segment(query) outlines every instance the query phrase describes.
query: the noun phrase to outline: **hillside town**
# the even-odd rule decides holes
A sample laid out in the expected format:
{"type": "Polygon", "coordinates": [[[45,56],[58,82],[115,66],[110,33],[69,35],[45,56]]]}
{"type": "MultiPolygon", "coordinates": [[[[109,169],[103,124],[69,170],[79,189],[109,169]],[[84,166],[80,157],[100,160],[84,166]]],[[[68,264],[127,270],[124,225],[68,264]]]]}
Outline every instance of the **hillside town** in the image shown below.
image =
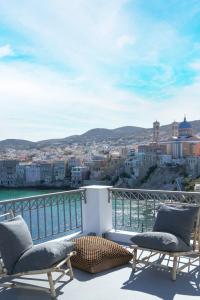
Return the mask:
{"type": "Polygon", "coordinates": [[[200,176],[200,138],[194,135],[191,124],[185,119],[180,123],[174,121],[171,125],[171,137],[162,141],[160,137],[160,124],[157,120],[153,124],[153,137],[151,142],[147,144],[122,145],[118,146],[102,142],[100,143],[94,142],[82,145],[75,143],[68,146],[49,146],[38,149],[36,148],[23,150],[9,149],[0,150],[0,187],[46,187],[75,188],[88,184],[107,184],[122,187],[141,187],[149,188],[147,183],[150,179],[150,188],[179,189],[184,189],[183,182],[185,177],[196,178],[200,176]],[[158,183],[162,183],[162,185],[158,187],[158,183]],[[153,180],[152,174],[155,175],[153,180]]]}

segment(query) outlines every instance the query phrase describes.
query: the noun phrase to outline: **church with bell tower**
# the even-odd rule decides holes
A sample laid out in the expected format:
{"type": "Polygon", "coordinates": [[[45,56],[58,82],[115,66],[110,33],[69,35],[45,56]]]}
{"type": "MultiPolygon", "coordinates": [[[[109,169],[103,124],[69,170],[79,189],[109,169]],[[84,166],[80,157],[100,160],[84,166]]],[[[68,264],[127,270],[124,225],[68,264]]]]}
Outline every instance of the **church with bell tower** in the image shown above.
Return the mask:
{"type": "Polygon", "coordinates": [[[156,120],[153,124],[153,135],[152,142],[147,145],[138,145],[138,152],[149,153],[169,155],[174,159],[179,159],[191,156],[200,156],[200,139],[192,134],[193,132],[191,123],[187,121],[186,117],[185,115],[183,121],[179,123],[175,121],[171,125],[171,138],[165,140],[161,140],[160,127],[160,123],[156,120]]]}
{"type": "Polygon", "coordinates": [[[193,135],[193,132],[191,123],[187,121],[186,117],[185,115],[183,121],[179,123],[175,121],[173,122],[171,126],[172,138],[166,141],[162,141],[161,143],[166,145],[167,149],[166,154],[172,155],[172,158],[178,159],[187,157],[192,156],[200,156],[200,139],[197,137],[193,135]]]}

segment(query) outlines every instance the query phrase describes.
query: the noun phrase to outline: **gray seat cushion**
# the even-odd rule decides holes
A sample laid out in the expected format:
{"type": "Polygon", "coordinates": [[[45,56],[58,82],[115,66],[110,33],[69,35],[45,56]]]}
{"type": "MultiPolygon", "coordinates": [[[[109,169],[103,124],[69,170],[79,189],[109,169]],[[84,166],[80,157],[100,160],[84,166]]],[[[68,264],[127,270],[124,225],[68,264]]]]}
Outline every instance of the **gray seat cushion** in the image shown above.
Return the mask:
{"type": "Polygon", "coordinates": [[[191,247],[186,244],[178,237],[172,234],[164,232],[143,232],[145,233],[141,233],[134,235],[131,239],[132,242],[140,247],[149,249],[153,249],[162,251],[173,252],[181,252],[190,251],[191,247]]]}
{"type": "Polygon", "coordinates": [[[154,226],[153,231],[166,232],[171,233],[179,237],[188,245],[190,245],[190,239],[191,233],[193,229],[195,220],[197,216],[198,211],[198,207],[193,206],[189,207],[185,206],[186,207],[171,207],[166,205],[162,205],[158,211],[157,217],[154,226]]]}
{"type": "Polygon", "coordinates": [[[74,243],[72,242],[67,241],[63,240],[65,241],[51,241],[40,244],[34,246],[23,254],[17,262],[13,271],[13,274],[30,271],[45,269],[52,267],[53,265],[67,257],[67,256],[74,248],[74,243]]]}
{"type": "Polygon", "coordinates": [[[27,225],[21,216],[18,216],[8,221],[2,222],[0,222],[0,250],[3,260],[4,263],[7,270],[8,274],[11,274],[14,266],[18,260],[19,258],[24,252],[33,247],[33,244],[31,236],[27,225]]]}

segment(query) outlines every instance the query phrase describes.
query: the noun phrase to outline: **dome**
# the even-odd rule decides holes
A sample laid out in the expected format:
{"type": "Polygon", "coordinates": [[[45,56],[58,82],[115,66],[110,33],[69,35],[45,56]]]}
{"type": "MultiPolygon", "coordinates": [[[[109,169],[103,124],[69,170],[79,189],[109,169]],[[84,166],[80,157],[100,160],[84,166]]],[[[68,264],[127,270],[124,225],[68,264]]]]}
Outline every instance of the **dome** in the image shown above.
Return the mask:
{"type": "Polygon", "coordinates": [[[187,123],[186,117],[184,117],[184,121],[179,124],[178,133],[179,131],[179,137],[182,138],[187,138],[193,136],[192,129],[192,127],[190,123],[188,121],[187,123]]]}
{"type": "Polygon", "coordinates": [[[190,123],[188,121],[187,123],[186,117],[184,117],[184,121],[179,124],[179,129],[191,129],[192,127],[190,123]]]}

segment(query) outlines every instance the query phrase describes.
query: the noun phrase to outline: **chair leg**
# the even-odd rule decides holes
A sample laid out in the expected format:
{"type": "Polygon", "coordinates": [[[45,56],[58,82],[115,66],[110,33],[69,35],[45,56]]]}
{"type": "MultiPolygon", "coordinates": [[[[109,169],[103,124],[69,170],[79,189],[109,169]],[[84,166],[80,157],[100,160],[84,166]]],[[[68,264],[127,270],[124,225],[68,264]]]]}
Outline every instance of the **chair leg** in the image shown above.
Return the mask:
{"type": "Polygon", "coordinates": [[[54,283],[52,276],[52,274],[53,273],[49,272],[47,274],[50,287],[50,293],[52,298],[56,298],[56,293],[54,283]]]}
{"type": "Polygon", "coordinates": [[[135,272],[137,260],[137,248],[134,248],[133,253],[133,260],[132,267],[132,271],[135,272]]]}
{"type": "Polygon", "coordinates": [[[172,279],[174,282],[176,280],[177,270],[177,264],[178,260],[176,256],[175,256],[173,260],[173,265],[171,273],[172,279]]]}
{"type": "Polygon", "coordinates": [[[67,262],[67,266],[69,269],[69,274],[71,281],[74,277],[74,276],[72,268],[70,258],[67,262]]]}

